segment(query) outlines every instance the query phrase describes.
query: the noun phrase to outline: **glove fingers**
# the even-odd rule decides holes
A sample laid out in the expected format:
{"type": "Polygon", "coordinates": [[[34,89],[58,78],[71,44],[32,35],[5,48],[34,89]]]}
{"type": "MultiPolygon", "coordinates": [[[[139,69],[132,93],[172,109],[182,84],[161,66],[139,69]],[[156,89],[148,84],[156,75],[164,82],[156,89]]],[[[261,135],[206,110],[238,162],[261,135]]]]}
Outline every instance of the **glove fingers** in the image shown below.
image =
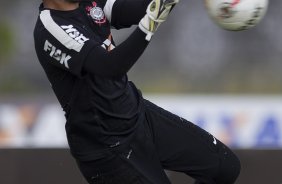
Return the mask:
{"type": "Polygon", "coordinates": [[[178,3],[179,0],[165,0],[167,1],[159,0],[155,0],[153,1],[152,1],[150,5],[149,5],[147,9],[147,13],[151,19],[157,22],[161,22],[165,21],[170,12],[176,3],[178,3]]]}
{"type": "Polygon", "coordinates": [[[165,0],[164,2],[164,6],[167,7],[169,7],[178,3],[180,1],[178,0],[165,0]]]}
{"type": "Polygon", "coordinates": [[[169,14],[175,5],[176,4],[180,1],[178,0],[153,0],[148,6],[146,11],[147,13],[146,14],[141,20],[139,24],[139,28],[144,32],[147,34],[146,39],[147,40],[149,41],[154,33],[158,28],[160,24],[166,20],[169,14]]]}

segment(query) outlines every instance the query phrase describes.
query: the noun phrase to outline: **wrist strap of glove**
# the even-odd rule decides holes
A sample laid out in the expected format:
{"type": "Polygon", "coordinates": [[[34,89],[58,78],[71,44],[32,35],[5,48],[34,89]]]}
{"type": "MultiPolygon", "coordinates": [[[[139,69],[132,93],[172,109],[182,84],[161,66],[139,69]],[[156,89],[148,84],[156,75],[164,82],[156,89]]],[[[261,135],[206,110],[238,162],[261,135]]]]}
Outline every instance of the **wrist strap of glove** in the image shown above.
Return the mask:
{"type": "Polygon", "coordinates": [[[155,21],[150,18],[149,15],[146,14],[144,18],[139,22],[139,27],[143,32],[147,34],[146,38],[144,38],[148,41],[150,41],[152,36],[154,35],[154,33],[157,29],[162,21],[155,21]]]}

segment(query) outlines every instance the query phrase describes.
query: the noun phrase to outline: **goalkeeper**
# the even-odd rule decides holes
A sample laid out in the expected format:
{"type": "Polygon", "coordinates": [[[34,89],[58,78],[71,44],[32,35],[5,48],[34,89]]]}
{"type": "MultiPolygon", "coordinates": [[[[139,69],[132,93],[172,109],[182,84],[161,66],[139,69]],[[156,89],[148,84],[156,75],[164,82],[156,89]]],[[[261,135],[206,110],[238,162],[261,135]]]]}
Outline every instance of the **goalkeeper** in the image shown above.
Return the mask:
{"type": "Polygon", "coordinates": [[[166,20],[172,9],[179,0],[83,0],[43,0],[34,32],[35,48],[40,62],[62,107],[65,112],[66,122],[65,128],[71,153],[76,160],[80,170],[90,184],[169,184],[170,182],[163,169],[182,172],[196,179],[198,183],[215,184],[230,184],[235,182],[240,170],[240,163],[236,156],[224,145],[210,134],[182,118],[167,111],[144,99],[134,84],[128,80],[127,73],[142,54],[162,22],[166,20]],[[116,47],[111,34],[111,26],[119,30],[133,25],[138,25],[131,35],[122,43],[116,47]]]}

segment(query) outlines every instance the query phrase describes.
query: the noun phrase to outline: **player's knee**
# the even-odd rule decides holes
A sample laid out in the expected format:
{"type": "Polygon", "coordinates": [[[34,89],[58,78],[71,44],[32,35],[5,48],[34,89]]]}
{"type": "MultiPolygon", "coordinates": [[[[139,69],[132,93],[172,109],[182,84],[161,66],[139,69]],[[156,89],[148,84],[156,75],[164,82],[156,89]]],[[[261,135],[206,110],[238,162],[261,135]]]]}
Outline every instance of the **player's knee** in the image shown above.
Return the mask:
{"type": "Polygon", "coordinates": [[[217,178],[216,179],[216,183],[219,184],[231,184],[235,183],[236,180],[240,173],[241,167],[241,166],[240,162],[238,158],[234,153],[229,150],[225,152],[224,151],[220,166],[217,178]]]}

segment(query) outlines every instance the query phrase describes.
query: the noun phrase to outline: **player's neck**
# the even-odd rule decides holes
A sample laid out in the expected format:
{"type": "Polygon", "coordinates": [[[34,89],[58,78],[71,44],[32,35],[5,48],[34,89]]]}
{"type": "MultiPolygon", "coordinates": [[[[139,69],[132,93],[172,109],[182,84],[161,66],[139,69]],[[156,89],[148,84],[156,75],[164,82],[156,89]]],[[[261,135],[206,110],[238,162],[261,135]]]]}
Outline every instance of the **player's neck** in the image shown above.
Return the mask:
{"type": "Polygon", "coordinates": [[[43,4],[45,8],[47,8],[57,10],[66,11],[73,10],[79,7],[79,3],[73,3],[62,0],[43,0],[43,4]]]}

